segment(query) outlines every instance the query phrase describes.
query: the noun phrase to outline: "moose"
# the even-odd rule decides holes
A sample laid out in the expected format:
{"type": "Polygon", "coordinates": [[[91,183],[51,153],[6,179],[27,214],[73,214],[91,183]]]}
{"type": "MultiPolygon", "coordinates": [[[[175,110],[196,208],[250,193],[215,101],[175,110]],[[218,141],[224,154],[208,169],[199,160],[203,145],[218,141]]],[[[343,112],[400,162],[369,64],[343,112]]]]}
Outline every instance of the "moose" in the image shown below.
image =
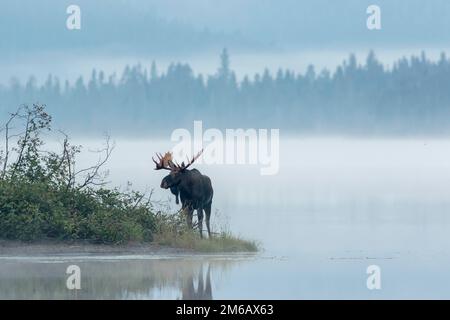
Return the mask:
{"type": "Polygon", "coordinates": [[[156,166],[155,170],[165,169],[171,172],[163,178],[160,186],[164,189],[169,189],[176,197],[177,205],[178,203],[178,194],[182,204],[182,210],[186,215],[187,227],[192,228],[193,211],[197,210],[199,232],[201,237],[203,237],[202,229],[203,221],[203,210],[206,217],[206,225],[209,237],[211,238],[210,221],[213,192],[211,181],[209,177],[200,173],[197,169],[187,169],[199,158],[203,151],[201,151],[185,164],[183,161],[180,165],[172,160],[172,153],[166,152],[164,156],[161,154],[156,154],[158,161],[153,158],[152,159],[156,166]]]}

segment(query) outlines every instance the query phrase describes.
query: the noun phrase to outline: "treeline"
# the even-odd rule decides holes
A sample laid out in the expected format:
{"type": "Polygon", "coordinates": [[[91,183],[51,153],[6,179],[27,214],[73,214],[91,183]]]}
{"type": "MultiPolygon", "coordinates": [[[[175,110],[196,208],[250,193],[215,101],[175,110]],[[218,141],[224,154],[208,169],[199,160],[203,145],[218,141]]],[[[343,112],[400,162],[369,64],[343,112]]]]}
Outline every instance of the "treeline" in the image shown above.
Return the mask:
{"type": "Polygon", "coordinates": [[[216,74],[208,76],[196,75],[188,64],[171,64],[163,73],[159,72],[155,63],[148,67],[140,65],[126,67],[121,75],[107,75],[103,72],[94,70],[88,81],[81,77],[74,83],[64,82],[51,75],[43,85],[37,85],[33,76],[24,84],[15,81],[0,90],[1,108],[12,108],[25,103],[45,103],[49,111],[59,120],[59,124],[72,132],[84,133],[106,131],[121,134],[164,134],[178,127],[192,128],[192,120],[204,120],[204,127],[234,128],[238,127],[265,128],[280,128],[289,133],[405,135],[426,134],[444,135],[450,132],[450,61],[443,52],[439,60],[432,61],[424,54],[400,59],[391,68],[387,68],[377,60],[374,53],[370,52],[363,64],[358,64],[353,54],[332,72],[328,70],[317,70],[311,65],[303,75],[290,70],[280,70],[273,75],[267,70],[260,74],[237,81],[235,74],[231,68],[228,54],[225,49],[221,55],[221,64],[216,74]]]}

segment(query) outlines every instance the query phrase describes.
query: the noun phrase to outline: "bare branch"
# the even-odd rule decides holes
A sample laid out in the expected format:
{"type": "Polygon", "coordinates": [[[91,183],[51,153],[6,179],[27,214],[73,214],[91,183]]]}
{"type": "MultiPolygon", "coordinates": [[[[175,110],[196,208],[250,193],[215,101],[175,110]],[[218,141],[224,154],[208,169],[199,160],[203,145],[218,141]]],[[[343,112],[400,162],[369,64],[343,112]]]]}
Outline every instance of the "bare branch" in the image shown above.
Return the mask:
{"type": "Polygon", "coordinates": [[[5,125],[5,158],[3,164],[2,173],[2,177],[3,179],[6,174],[6,172],[8,164],[10,152],[9,145],[10,139],[15,136],[14,135],[10,135],[11,125],[11,124],[19,115],[23,107],[19,107],[15,112],[11,113],[9,118],[5,125]]]}
{"type": "Polygon", "coordinates": [[[115,144],[110,144],[110,137],[106,136],[105,148],[98,150],[94,151],[104,155],[99,157],[98,163],[90,167],[77,171],[74,175],[75,177],[79,175],[87,172],[83,182],[76,188],[79,190],[89,186],[101,186],[106,184],[107,182],[104,181],[105,177],[101,175],[100,171],[102,168],[108,161],[114,148],[115,148],[115,144]]]}

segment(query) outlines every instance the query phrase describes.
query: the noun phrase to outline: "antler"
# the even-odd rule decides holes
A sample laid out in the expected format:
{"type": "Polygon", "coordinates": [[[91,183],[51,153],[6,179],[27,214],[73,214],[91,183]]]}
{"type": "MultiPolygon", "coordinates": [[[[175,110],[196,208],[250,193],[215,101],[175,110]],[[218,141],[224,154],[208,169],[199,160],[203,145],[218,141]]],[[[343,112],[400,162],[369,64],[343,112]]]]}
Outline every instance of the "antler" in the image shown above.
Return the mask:
{"type": "Polygon", "coordinates": [[[156,153],[157,159],[158,157],[158,162],[152,157],[153,162],[157,165],[156,166],[155,170],[159,170],[163,169],[168,170],[173,170],[174,166],[173,162],[172,161],[172,155],[170,152],[166,152],[164,156],[161,154],[160,153],[156,153]]]}
{"type": "Polygon", "coordinates": [[[200,157],[203,152],[203,149],[201,150],[189,161],[189,157],[188,160],[188,164],[186,165],[184,165],[184,162],[179,166],[181,170],[185,170],[186,169],[192,164],[200,157]]]}
{"type": "Polygon", "coordinates": [[[158,161],[157,161],[152,157],[153,162],[157,165],[156,166],[155,170],[159,170],[163,169],[172,171],[175,170],[181,171],[186,169],[192,164],[199,158],[203,151],[203,149],[196,154],[190,161],[188,157],[188,162],[186,166],[183,161],[180,166],[178,163],[173,161],[172,157],[172,153],[168,152],[166,152],[164,156],[160,153],[156,153],[156,155],[158,159],[158,161]]]}

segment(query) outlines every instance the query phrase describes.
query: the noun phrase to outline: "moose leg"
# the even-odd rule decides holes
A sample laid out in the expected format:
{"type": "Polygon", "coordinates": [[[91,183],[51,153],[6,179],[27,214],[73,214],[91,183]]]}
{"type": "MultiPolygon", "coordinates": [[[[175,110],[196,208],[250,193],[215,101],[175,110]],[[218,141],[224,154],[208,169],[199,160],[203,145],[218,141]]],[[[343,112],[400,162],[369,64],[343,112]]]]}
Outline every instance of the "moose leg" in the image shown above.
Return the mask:
{"type": "Polygon", "coordinates": [[[210,203],[206,205],[204,209],[205,211],[206,221],[206,225],[208,233],[208,237],[211,238],[210,224],[211,208],[212,203],[210,201],[210,203]]]}
{"type": "Polygon", "coordinates": [[[197,210],[198,222],[198,226],[200,234],[200,237],[203,238],[202,232],[203,218],[203,208],[198,208],[197,210]]]}
{"type": "Polygon", "coordinates": [[[188,225],[191,230],[193,227],[193,222],[192,224],[193,216],[193,211],[194,211],[193,209],[189,209],[188,211],[188,215],[187,217],[188,221],[188,225]]]}
{"type": "Polygon", "coordinates": [[[187,206],[184,208],[184,212],[186,216],[186,222],[189,229],[192,229],[193,210],[191,207],[187,206]]]}

